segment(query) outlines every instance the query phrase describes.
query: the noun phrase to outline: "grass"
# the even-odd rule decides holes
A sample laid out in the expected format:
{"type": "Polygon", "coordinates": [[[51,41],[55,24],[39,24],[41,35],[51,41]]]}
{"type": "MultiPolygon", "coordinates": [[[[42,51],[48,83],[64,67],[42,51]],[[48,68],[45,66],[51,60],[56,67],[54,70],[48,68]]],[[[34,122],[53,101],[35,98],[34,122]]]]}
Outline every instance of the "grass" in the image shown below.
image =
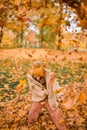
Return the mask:
{"type": "MultiPolygon", "coordinates": [[[[23,59],[16,60],[12,59],[7,59],[9,58],[2,60],[0,62],[0,91],[1,101],[6,101],[11,99],[15,97],[16,96],[15,91],[16,86],[19,84],[20,80],[26,80],[27,82],[26,75],[28,72],[29,66],[30,68],[30,61],[23,59]],[[14,96],[9,96],[12,95],[14,96]]],[[[47,66],[49,68],[56,73],[56,76],[58,81],[61,86],[64,85],[71,83],[77,82],[78,83],[83,83],[84,81],[84,77],[87,72],[87,63],[77,62],[79,63],[72,62],[68,62],[64,64],[64,65],[56,63],[48,63],[47,66]]],[[[24,91],[22,92],[27,92],[29,90],[28,83],[24,91]]]]}

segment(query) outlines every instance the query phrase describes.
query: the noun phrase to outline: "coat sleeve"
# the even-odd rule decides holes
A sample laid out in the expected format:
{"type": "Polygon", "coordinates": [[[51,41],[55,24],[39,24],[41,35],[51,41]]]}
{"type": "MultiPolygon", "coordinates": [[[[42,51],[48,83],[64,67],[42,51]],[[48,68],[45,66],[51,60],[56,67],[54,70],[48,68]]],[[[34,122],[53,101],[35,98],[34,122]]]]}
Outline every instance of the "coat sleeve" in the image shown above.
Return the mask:
{"type": "Polygon", "coordinates": [[[33,83],[32,83],[30,79],[31,79],[31,75],[29,74],[27,74],[27,78],[29,86],[29,89],[32,90],[33,83]]]}

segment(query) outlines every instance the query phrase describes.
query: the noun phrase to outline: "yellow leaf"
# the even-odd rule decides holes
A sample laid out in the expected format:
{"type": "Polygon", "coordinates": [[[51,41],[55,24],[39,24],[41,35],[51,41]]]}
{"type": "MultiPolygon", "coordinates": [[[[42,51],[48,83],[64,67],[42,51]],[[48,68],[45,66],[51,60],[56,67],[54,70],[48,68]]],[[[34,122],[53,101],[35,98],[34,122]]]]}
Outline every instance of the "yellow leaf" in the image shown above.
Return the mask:
{"type": "Polygon", "coordinates": [[[20,83],[18,84],[22,85],[26,84],[26,80],[20,80],[20,83]]]}
{"type": "Polygon", "coordinates": [[[54,92],[56,94],[62,92],[62,88],[60,88],[58,89],[54,92]]]}
{"type": "Polygon", "coordinates": [[[16,89],[17,93],[21,93],[25,88],[26,86],[26,80],[20,80],[19,84],[16,86],[16,89]]]}

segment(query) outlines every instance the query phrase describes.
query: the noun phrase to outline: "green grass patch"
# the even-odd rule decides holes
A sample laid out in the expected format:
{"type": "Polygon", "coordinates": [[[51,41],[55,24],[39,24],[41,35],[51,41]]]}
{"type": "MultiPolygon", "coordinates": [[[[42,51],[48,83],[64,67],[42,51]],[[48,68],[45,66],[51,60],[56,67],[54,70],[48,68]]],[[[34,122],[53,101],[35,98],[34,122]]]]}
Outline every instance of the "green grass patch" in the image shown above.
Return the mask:
{"type": "MultiPolygon", "coordinates": [[[[27,82],[26,75],[28,72],[28,70],[30,66],[30,62],[29,60],[21,59],[17,60],[11,59],[4,59],[6,60],[1,60],[0,63],[0,91],[1,89],[0,94],[0,98],[1,96],[0,100],[3,101],[9,100],[15,97],[15,91],[14,91],[16,86],[19,84],[20,80],[26,80],[27,82]],[[13,94],[13,96],[9,96],[11,95],[13,94]],[[7,93],[8,95],[5,94],[7,93]]],[[[84,76],[86,72],[87,74],[87,63],[81,63],[83,62],[79,63],[68,62],[64,64],[65,65],[55,63],[51,63],[47,64],[48,69],[49,68],[56,73],[56,76],[58,81],[61,86],[69,83],[79,82],[82,83],[84,82],[84,76]]],[[[24,91],[23,89],[22,95],[23,93],[27,93],[29,90],[28,84],[24,91]]]]}

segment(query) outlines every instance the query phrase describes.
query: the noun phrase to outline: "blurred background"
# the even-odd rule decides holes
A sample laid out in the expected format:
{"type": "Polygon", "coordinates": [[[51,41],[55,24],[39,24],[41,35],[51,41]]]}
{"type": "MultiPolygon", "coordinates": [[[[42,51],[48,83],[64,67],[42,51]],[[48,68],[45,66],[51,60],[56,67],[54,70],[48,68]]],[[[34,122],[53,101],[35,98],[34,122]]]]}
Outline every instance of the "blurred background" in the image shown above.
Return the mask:
{"type": "Polygon", "coordinates": [[[0,48],[46,48],[62,50],[70,50],[77,49],[81,51],[86,51],[87,49],[87,1],[85,0],[0,0],[0,48]]]}

